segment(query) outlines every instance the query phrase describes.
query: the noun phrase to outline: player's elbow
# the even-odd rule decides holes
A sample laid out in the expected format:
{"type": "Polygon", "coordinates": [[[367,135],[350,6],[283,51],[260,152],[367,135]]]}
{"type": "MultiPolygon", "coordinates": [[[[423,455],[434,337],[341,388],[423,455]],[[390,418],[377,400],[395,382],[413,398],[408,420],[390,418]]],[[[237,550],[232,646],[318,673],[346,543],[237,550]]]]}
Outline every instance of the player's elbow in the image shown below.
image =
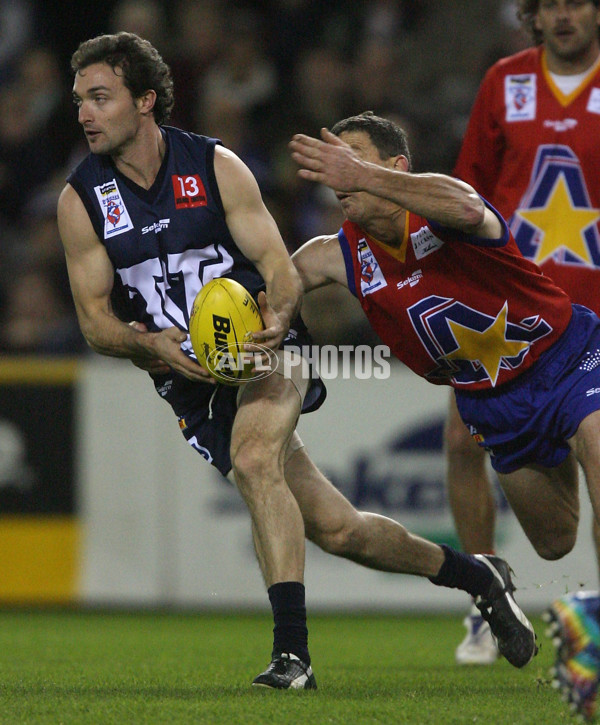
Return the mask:
{"type": "Polygon", "coordinates": [[[78,308],[77,313],[80,330],[87,345],[93,350],[97,352],[97,345],[92,325],[86,315],[78,308]]]}
{"type": "Polygon", "coordinates": [[[292,256],[292,260],[299,276],[302,294],[305,294],[323,285],[324,282],[315,273],[310,264],[310,259],[304,255],[292,256]]]}
{"type": "Polygon", "coordinates": [[[296,270],[300,284],[301,294],[308,292],[311,288],[309,279],[304,268],[301,257],[292,255],[292,261],[296,270]]]}
{"type": "Polygon", "coordinates": [[[95,352],[100,352],[97,345],[96,345],[94,341],[84,335],[83,336],[85,341],[88,347],[95,352]]]}
{"type": "Polygon", "coordinates": [[[95,352],[99,354],[107,354],[106,348],[102,345],[96,337],[90,332],[86,332],[82,326],[82,333],[85,340],[89,348],[95,352]]]}
{"type": "Polygon", "coordinates": [[[78,318],[81,332],[87,345],[95,352],[99,354],[107,354],[106,346],[102,344],[97,328],[92,319],[79,310],[78,318]]]}
{"type": "Polygon", "coordinates": [[[305,294],[313,290],[315,286],[311,281],[310,277],[304,274],[300,274],[301,288],[302,294],[305,294]]]}

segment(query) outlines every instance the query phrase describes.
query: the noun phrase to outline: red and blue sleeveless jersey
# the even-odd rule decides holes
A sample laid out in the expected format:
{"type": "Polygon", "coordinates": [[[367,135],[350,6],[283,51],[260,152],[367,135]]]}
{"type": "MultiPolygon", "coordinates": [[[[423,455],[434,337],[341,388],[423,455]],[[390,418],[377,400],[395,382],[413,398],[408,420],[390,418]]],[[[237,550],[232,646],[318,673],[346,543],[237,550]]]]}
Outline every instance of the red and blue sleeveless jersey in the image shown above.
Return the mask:
{"type": "MultiPolygon", "coordinates": [[[[140,187],[119,172],[108,155],[89,154],[67,179],[84,203],[97,236],[104,245],[115,271],[112,306],[123,321],[136,320],[144,322],[152,332],[175,326],[188,332],[190,313],[195,297],[204,284],[216,277],[228,276],[237,280],[255,296],[265,284],[257,269],[239,250],[228,229],[214,170],[214,152],[218,140],[168,127],[160,127],[167,147],[159,173],[150,189],[140,187]]],[[[187,354],[193,355],[189,340],[181,346],[187,354]]]]}
{"type": "Polygon", "coordinates": [[[338,234],[350,290],[358,299],[373,328],[392,353],[419,375],[436,384],[446,384],[462,390],[482,390],[500,386],[522,374],[561,336],[570,321],[572,310],[571,299],[532,263],[521,255],[507,226],[503,220],[503,237],[494,240],[483,239],[441,226],[406,211],[405,236],[400,248],[391,248],[370,237],[356,224],[346,221],[338,234]]]}
{"type": "Polygon", "coordinates": [[[489,69],[480,87],[454,171],[455,175],[469,183],[507,219],[518,246],[524,255],[533,261],[577,302],[600,314],[600,63],[595,64],[568,95],[559,90],[548,70],[543,47],[535,47],[502,59],[489,69]]]}

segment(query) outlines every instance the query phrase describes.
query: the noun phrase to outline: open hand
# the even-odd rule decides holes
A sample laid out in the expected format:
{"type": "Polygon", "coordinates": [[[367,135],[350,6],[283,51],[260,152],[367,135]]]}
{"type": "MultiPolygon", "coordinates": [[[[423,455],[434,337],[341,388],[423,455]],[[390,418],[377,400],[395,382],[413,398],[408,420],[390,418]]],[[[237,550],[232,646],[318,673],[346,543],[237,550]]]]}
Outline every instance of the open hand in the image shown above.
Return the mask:
{"type": "Polygon", "coordinates": [[[361,187],[359,181],[363,163],[349,145],[323,127],[321,133],[322,140],[302,134],[295,134],[289,145],[294,161],[301,167],[298,172],[299,176],[307,180],[325,184],[336,191],[345,192],[359,191],[361,187]]]}

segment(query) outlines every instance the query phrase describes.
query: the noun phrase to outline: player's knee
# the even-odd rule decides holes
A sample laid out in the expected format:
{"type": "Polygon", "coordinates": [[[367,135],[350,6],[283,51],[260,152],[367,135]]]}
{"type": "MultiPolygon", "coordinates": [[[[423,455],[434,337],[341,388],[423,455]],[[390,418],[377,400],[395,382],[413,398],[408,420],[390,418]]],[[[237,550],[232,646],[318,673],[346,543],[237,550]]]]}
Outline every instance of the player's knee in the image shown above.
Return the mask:
{"type": "Polygon", "coordinates": [[[576,530],[570,530],[559,532],[551,532],[551,535],[540,539],[533,542],[535,550],[541,558],[551,561],[560,559],[571,552],[576,542],[576,530]]]}
{"type": "Polygon", "coordinates": [[[268,480],[272,477],[277,467],[277,456],[275,452],[270,450],[267,445],[260,445],[255,441],[247,441],[236,447],[231,456],[232,467],[237,485],[243,491],[249,491],[260,485],[261,481],[268,480]]]}

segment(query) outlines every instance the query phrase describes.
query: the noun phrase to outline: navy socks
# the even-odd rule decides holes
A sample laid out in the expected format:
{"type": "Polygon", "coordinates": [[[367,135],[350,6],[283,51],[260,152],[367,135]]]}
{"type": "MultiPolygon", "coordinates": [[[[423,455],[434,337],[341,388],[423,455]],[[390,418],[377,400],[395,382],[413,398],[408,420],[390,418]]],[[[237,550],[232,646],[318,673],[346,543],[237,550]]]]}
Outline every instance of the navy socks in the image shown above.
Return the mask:
{"type": "Polygon", "coordinates": [[[493,575],[490,569],[472,555],[461,553],[443,544],[440,546],[444,550],[445,560],[438,574],[434,577],[430,577],[430,581],[437,585],[464,590],[474,597],[486,595],[493,581],[493,575]]]}
{"type": "Polygon", "coordinates": [[[282,653],[292,653],[302,660],[305,664],[310,665],[311,660],[308,649],[308,631],[306,623],[305,588],[301,582],[281,582],[273,585],[267,590],[273,612],[274,630],[273,657],[282,653]]]}

